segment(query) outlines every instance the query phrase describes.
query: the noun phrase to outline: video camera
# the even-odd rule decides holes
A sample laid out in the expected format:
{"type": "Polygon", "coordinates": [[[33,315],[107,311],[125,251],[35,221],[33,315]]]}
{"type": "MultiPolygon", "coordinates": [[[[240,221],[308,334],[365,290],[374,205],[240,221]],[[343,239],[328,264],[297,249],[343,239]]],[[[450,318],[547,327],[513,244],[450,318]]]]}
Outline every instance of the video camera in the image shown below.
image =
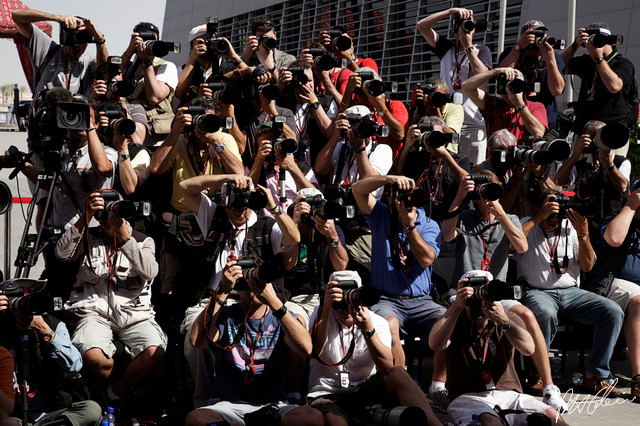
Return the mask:
{"type": "Polygon", "coordinates": [[[143,31],[139,33],[139,37],[143,39],[143,51],[149,55],[157,57],[163,57],[171,53],[179,54],[181,51],[181,44],[178,42],[169,42],[156,40],[156,34],[152,31],[143,31]]]}
{"type": "Polygon", "coordinates": [[[3,295],[7,296],[8,300],[8,311],[16,314],[21,314],[26,316],[37,315],[41,315],[49,311],[52,306],[51,298],[46,294],[41,292],[46,287],[46,281],[26,278],[15,278],[0,283],[0,289],[3,295]]]}
{"type": "Polygon", "coordinates": [[[380,125],[376,122],[368,118],[364,118],[357,114],[347,114],[345,118],[349,122],[352,131],[355,136],[362,139],[373,137],[374,135],[382,137],[389,137],[389,126],[385,125],[380,125]]]}
{"type": "Polygon", "coordinates": [[[209,37],[204,43],[207,47],[207,52],[204,54],[208,57],[212,57],[216,55],[223,54],[229,51],[229,44],[225,40],[217,38],[218,29],[219,21],[217,17],[207,17],[206,20],[206,31],[209,37]]]}
{"type": "Polygon", "coordinates": [[[522,298],[522,287],[519,285],[510,286],[506,282],[496,279],[489,281],[487,277],[470,277],[465,285],[465,286],[474,288],[474,292],[472,297],[466,301],[466,306],[480,306],[483,300],[494,302],[505,300],[518,300],[522,298]]]}
{"type": "Polygon", "coordinates": [[[94,217],[98,220],[107,220],[110,212],[113,211],[118,216],[124,219],[129,219],[135,217],[149,217],[151,214],[151,203],[147,201],[137,202],[126,200],[121,200],[118,192],[111,190],[99,190],[99,195],[97,196],[104,200],[104,209],[96,211],[94,217]]]}
{"type": "Polygon", "coordinates": [[[605,150],[614,150],[623,147],[629,139],[629,130],[626,125],[618,122],[616,122],[607,124],[598,130],[591,138],[592,143],[593,144],[582,152],[589,154],[596,154],[600,149],[605,150]]]}
{"type": "Polygon", "coordinates": [[[325,30],[331,38],[330,46],[341,52],[349,50],[352,46],[352,42],[350,38],[344,35],[341,30],[335,29],[325,30]]]}
{"type": "Polygon", "coordinates": [[[380,291],[376,288],[368,285],[358,287],[356,280],[339,280],[337,287],[341,289],[343,298],[340,302],[333,302],[333,310],[349,310],[349,304],[353,304],[355,306],[362,306],[369,307],[375,305],[380,300],[380,291]]]}
{"type": "Polygon", "coordinates": [[[129,137],[135,133],[136,129],[136,125],[134,121],[127,118],[126,112],[119,104],[111,103],[102,103],[98,108],[98,112],[103,112],[105,117],[107,117],[109,121],[108,127],[101,129],[103,135],[110,136],[117,132],[126,137],[129,137]]]}
{"type": "Polygon", "coordinates": [[[536,42],[545,43],[545,42],[552,46],[553,49],[564,49],[566,44],[565,39],[557,39],[553,37],[546,37],[546,30],[538,30],[540,29],[532,31],[532,34],[536,37],[536,42]]]}
{"type": "Polygon", "coordinates": [[[435,149],[449,143],[459,143],[460,134],[454,133],[447,133],[440,131],[435,131],[432,123],[419,123],[416,128],[421,131],[420,140],[425,146],[429,146],[435,149]]]}
{"type": "Polygon", "coordinates": [[[258,43],[263,46],[268,50],[273,50],[277,48],[278,43],[276,39],[263,34],[263,35],[258,38],[258,43]]]}
{"type": "Polygon", "coordinates": [[[496,93],[503,96],[507,95],[507,87],[515,94],[526,92],[530,92],[539,93],[541,89],[541,86],[539,82],[526,82],[519,78],[515,78],[511,81],[507,80],[505,74],[499,74],[496,78],[496,93]]]}
{"type": "MultiPolygon", "coordinates": [[[[602,31],[598,28],[589,28],[585,30],[589,36],[588,41],[592,44],[597,48],[601,48],[608,44],[611,45],[619,45],[623,44],[623,35],[618,35],[608,34],[602,31]]],[[[584,43],[582,47],[586,47],[584,43]]]]}
{"type": "Polygon", "coordinates": [[[236,188],[235,182],[227,182],[223,184],[221,194],[223,205],[228,208],[235,209],[244,209],[248,208],[254,211],[258,211],[266,207],[268,202],[267,196],[261,192],[257,191],[253,191],[248,187],[241,189],[236,188]]]}
{"type": "Polygon", "coordinates": [[[566,217],[566,211],[569,209],[576,211],[585,217],[592,218],[597,216],[600,208],[594,203],[582,201],[577,197],[572,197],[562,194],[557,194],[552,201],[558,202],[560,210],[559,214],[550,215],[548,219],[555,219],[557,218],[562,219],[566,217]]]}
{"type": "Polygon", "coordinates": [[[487,31],[491,31],[493,28],[493,23],[489,21],[483,22],[475,22],[471,19],[467,19],[463,20],[458,13],[454,17],[454,21],[453,30],[457,33],[458,29],[462,28],[465,32],[470,33],[474,30],[477,32],[487,31]]]}
{"type": "Polygon", "coordinates": [[[391,197],[396,201],[402,202],[409,211],[414,207],[419,208],[424,207],[428,205],[430,200],[428,194],[423,189],[417,188],[405,191],[400,189],[397,184],[393,184],[391,188],[391,197]]]}
{"type": "MultiPolygon", "coordinates": [[[[86,29],[82,30],[74,29],[67,29],[64,25],[60,25],[60,35],[59,37],[60,45],[64,46],[75,47],[79,47],[85,44],[96,43],[96,41],[90,33],[86,29]]],[[[79,17],[77,18],[84,19],[79,17]]]]}
{"type": "Polygon", "coordinates": [[[498,200],[503,194],[502,186],[495,182],[491,182],[488,176],[483,174],[473,174],[470,179],[474,181],[474,191],[469,193],[467,197],[470,200],[477,200],[484,199],[492,201],[498,200]]]}
{"type": "Polygon", "coordinates": [[[189,105],[186,110],[184,110],[183,114],[190,114],[192,117],[192,126],[201,130],[207,133],[213,133],[218,131],[221,129],[229,129],[233,128],[233,118],[214,114],[208,114],[204,106],[193,105],[189,105]]]}
{"type": "MultiPolygon", "coordinates": [[[[369,71],[363,71],[356,74],[361,78],[362,82],[362,86],[367,89],[372,96],[376,97],[386,92],[396,93],[398,89],[398,85],[397,82],[386,81],[376,80],[373,72],[369,71]]],[[[356,89],[355,93],[361,94],[365,94],[361,89],[356,89]]]]}

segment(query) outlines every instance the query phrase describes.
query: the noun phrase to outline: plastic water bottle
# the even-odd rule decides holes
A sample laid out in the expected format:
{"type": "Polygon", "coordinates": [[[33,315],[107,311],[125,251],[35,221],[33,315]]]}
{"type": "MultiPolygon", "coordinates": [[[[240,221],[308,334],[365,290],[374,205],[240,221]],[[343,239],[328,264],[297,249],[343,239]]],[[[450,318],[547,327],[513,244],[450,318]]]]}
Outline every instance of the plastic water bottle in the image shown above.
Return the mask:
{"type": "Polygon", "coordinates": [[[103,420],[101,423],[101,426],[109,426],[109,422],[107,420],[103,420]]]}
{"type": "Polygon", "coordinates": [[[572,378],[571,381],[573,386],[582,386],[583,376],[581,373],[577,372],[576,372],[572,374],[572,378]]]}
{"type": "Polygon", "coordinates": [[[560,379],[561,377],[561,359],[558,353],[554,351],[554,355],[550,363],[552,374],[552,379],[555,381],[560,379]]]}
{"type": "Polygon", "coordinates": [[[479,420],[479,416],[478,414],[474,414],[473,413],[471,422],[467,425],[470,426],[482,426],[481,422],[479,420]]]}
{"type": "Polygon", "coordinates": [[[107,426],[115,426],[116,424],[116,419],[114,413],[114,408],[112,407],[108,407],[107,410],[107,414],[104,415],[102,421],[102,425],[100,426],[105,426],[104,424],[106,421],[107,426]]]}

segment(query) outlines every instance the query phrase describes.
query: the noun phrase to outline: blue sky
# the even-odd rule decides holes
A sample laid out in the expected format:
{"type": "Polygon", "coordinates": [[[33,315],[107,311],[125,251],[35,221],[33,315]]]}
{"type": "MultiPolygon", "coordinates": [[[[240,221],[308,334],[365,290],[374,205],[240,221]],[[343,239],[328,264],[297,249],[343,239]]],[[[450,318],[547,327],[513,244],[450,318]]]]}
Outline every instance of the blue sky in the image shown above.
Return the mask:
{"type": "MultiPolygon", "coordinates": [[[[75,15],[90,18],[105,36],[109,53],[115,55],[120,55],[127,47],[132,29],[140,21],[154,22],[162,31],[165,7],[165,0],[111,0],[107,1],[85,0],[59,0],[54,2],[49,0],[22,0],[29,9],[39,10],[58,15],[75,15]]],[[[0,68],[0,85],[17,83],[21,86],[27,86],[14,42],[10,39],[0,39],[0,54],[3,64],[0,68]]],[[[53,29],[52,33],[54,40],[58,41],[59,25],[53,21],[53,29]]],[[[95,50],[95,46],[89,46],[89,49],[95,50]]]]}

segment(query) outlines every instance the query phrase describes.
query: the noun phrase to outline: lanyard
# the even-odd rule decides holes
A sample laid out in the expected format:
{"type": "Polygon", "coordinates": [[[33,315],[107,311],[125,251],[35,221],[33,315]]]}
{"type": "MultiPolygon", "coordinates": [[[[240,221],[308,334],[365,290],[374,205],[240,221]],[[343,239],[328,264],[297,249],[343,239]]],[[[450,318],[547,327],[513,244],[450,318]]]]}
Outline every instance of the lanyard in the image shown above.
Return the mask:
{"type": "Polygon", "coordinates": [[[260,323],[256,334],[256,338],[252,345],[249,329],[248,331],[248,327],[245,332],[247,341],[249,348],[250,360],[250,364],[246,366],[245,375],[245,385],[249,386],[253,384],[253,378],[255,374],[254,355],[259,341],[262,336],[262,328],[266,315],[270,308],[267,308],[264,313],[260,323]]]}
{"type": "Polygon", "coordinates": [[[113,290],[113,291],[117,291],[117,284],[115,273],[115,265],[117,261],[117,246],[116,237],[114,233],[114,252],[111,254],[109,249],[105,244],[105,249],[106,261],[108,268],[108,274],[109,278],[108,279],[109,283],[113,290]],[[111,256],[113,256],[113,263],[111,260],[111,256]]]}
{"type": "Polygon", "coordinates": [[[494,232],[497,227],[497,223],[494,223],[491,228],[492,228],[488,238],[485,242],[485,240],[479,224],[478,229],[479,233],[478,234],[483,244],[483,257],[481,265],[481,270],[485,271],[489,271],[491,267],[491,261],[488,255],[489,249],[489,245],[491,242],[492,237],[494,232]]]}
{"type": "MultiPolygon", "coordinates": [[[[597,80],[597,78],[599,75],[598,70],[596,65],[594,76],[592,84],[590,88],[587,92],[587,95],[593,95],[595,88],[597,80]]],[[[611,56],[607,61],[608,64],[613,58],[617,57],[618,52],[617,52],[611,56]]]]}
{"type": "MultiPolygon", "coordinates": [[[[336,322],[338,327],[340,340],[341,349],[343,358],[344,358],[349,350],[349,348],[345,348],[343,337],[344,337],[341,324],[337,319],[336,322]]],[[[356,340],[355,339],[355,323],[351,328],[350,332],[352,341],[356,340]]],[[[346,363],[342,364],[343,368],[343,371],[348,371],[346,363]]]]}
{"type": "Polygon", "coordinates": [[[228,234],[230,234],[227,239],[227,243],[230,249],[230,253],[229,253],[227,261],[230,261],[237,260],[237,256],[235,252],[236,244],[236,240],[242,232],[245,229],[242,228],[238,229],[234,229],[234,231],[230,233],[228,234]]]}
{"type": "Polygon", "coordinates": [[[549,252],[551,264],[551,269],[558,274],[564,274],[568,266],[568,247],[565,241],[565,255],[561,266],[558,259],[558,246],[561,236],[562,221],[554,234],[554,241],[552,246],[550,240],[545,234],[545,239],[549,252]]]}

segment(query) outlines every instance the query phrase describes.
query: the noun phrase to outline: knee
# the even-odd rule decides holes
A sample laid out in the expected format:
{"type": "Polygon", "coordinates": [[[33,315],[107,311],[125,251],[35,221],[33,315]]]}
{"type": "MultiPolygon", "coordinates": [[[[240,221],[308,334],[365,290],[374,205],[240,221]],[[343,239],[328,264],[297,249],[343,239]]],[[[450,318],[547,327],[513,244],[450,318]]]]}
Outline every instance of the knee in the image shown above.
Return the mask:
{"type": "Polygon", "coordinates": [[[402,366],[397,365],[391,368],[389,373],[384,376],[384,381],[386,389],[394,390],[400,387],[407,387],[414,383],[410,376],[402,366]]]}
{"type": "Polygon", "coordinates": [[[295,424],[303,426],[323,426],[325,422],[323,414],[318,410],[314,408],[308,407],[300,407],[302,408],[297,408],[290,413],[295,415],[295,424]]]}
{"type": "Polygon", "coordinates": [[[149,359],[154,365],[156,364],[163,359],[165,353],[164,349],[157,346],[152,346],[146,349],[145,349],[143,353],[145,357],[149,359]]]}
{"type": "Polygon", "coordinates": [[[100,348],[92,348],[87,351],[83,356],[83,361],[87,366],[95,371],[103,371],[106,378],[108,378],[109,374],[109,370],[113,367],[113,359],[107,358],[100,348]]]}
{"type": "Polygon", "coordinates": [[[400,331],[400,327],[398,319],[394,317],[387,317],[385,318],[389,324],[392,337],[399,337],[400,331]]]}
{"type": "Polygon", "coordinates": [[[190,411],[185,420],[185,426],[203,426],[213,422],[223,421],[223,418],[215,412],[205,409],[197,409],[190,411]]]}
{"type": "Polygon", "coordinates": [[[102,410],[100,406],[97,402],[91,400],[81,401],[83,405],[84,418],[87,420],[87,424],[97,424],[101,422],[102,416],[102,410]]]}

